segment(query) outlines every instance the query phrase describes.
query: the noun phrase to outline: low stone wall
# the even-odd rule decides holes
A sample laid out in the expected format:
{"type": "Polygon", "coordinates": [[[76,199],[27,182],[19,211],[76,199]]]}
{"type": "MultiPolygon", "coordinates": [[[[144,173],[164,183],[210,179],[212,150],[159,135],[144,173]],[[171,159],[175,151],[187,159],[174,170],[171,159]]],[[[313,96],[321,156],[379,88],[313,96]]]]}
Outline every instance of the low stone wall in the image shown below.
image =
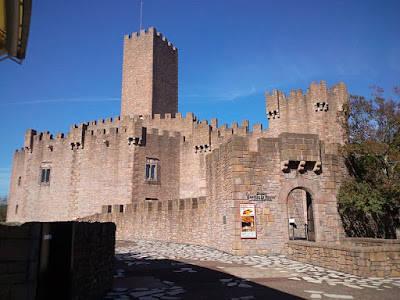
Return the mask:
{"type": "Polygon", "coordinates": [[[350,238],[342,240],[340,244],[321,243],[302,241],[289,241],[287,244],[287,257],[291,259],[355,275],[366,277],[396,277],[400,276],[400,244],[395,240],[365,239],[350,238]]]}
{"type": "Polygon", "coordinates": [[[21,224],[8,224],[0,225],[0,299],[15,300],[27,300],[55,298],[60,295],[68,295],[68,299],[78,300],[97,299],[112,287],[114,271],[115,237],[115,223],[88,223],[68,222],[40,223],[36,222],[21,224]],[[67,284],[61,285],[63,289],[59,291],[59,286],[53,284],[60,280],[66,280],[67,284]],[[51,247],[53,242],[67,251],[63,253],[56,251],[57,247],[51,247]],[[65,270],[59,270],[58,265],[64,266],[67,261],[65,270]],[[49,278],[56,281],[49,283],[49,278]]]}
{"type": "Polygon", "coordinates": [[[115,243],[115,224],[111,223],[83,223],[75,222],[74,227],[72,260],[73,259],[71,279],[71,286],[70,290],[71,298],[75,300],[98,299],[110,289],[111,289],[114,277],[115,243]]]}
{"type": "Polygon", "coordinates": [[[116,239],[140,239],[164,241],[200,245],[207,245],[208,237],[207,228],[208,224],[204,222],[207,218],[205,202],[205,196],[198,198],[194,198],[160,201],[154,201],[150,200],[134,204],[122,205],[103,206],[102,213],[78,219],[78,221],[103,222],[111,222],[115,223],[117,228],[116,235],[116,239]]]}
{"type": "Polygon", "coordinates": [[[10,226],[0,225],[0,299],[16,300],[23,299],[35,299],[39,262],[41,235],[41,223],[27,223],[21,226],[10,226]]]}

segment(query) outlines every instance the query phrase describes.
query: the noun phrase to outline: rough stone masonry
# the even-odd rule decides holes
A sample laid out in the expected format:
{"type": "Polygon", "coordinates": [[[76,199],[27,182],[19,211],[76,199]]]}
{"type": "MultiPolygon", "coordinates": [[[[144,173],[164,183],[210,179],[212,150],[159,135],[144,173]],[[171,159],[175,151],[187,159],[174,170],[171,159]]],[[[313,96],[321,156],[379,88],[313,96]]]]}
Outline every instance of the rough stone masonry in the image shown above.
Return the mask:
{"type": "Polygon", "coordinates": [[[349,98],[345,83],[340,83],[328,88],[324,81],[311,83],[305,94],[300,90],[291,91],[288,98],[282,91],[266,92],[266,109],[269,126],[265,131],[260,123],[249,128],[249,121],[219,125],[217,119],[199,121],[192,112],[183,116],[178,111],[178,50],[154,28],[124,37],[124,47],[121,116],[73,125],[67,134],[58,133],[54,136],[48,132],[26,131],[23,147],[14,154],[7,219],[12,222],[85,220],[114,221],[117,225],[117,238],[130,237],[205,245],[234,254],[261,254],[285,252],[285,243],[290,239],[306,239],[322,242],[337,241],[342,233],[336,197],[341,179],[345,173],[344,163],[339,153],[339,146],[346,141],[346,117],[349,98]],[[246,202],[253,208],[245,212],[239,208],[246,202]]]}

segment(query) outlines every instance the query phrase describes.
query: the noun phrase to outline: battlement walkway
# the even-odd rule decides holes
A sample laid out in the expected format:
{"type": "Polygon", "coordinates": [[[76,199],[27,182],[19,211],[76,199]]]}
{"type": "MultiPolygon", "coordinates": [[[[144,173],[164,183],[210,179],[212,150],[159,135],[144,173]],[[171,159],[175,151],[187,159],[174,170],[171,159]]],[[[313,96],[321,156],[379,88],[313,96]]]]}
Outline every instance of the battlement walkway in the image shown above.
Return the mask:
{"type": "Polygon", "coordinates": [[[365,278],[352,275],[287,259],[282,255],[254,256],[234,256],[211,248],[173,243],[137,240],[131,241],[117,241],[116,248],[117,270],[114,277],[114,289],[105,295],[103,299],[139,299],[143,300],[162,299],[308,299],[397,299],[400,291],[400,278],[365,278]]]}

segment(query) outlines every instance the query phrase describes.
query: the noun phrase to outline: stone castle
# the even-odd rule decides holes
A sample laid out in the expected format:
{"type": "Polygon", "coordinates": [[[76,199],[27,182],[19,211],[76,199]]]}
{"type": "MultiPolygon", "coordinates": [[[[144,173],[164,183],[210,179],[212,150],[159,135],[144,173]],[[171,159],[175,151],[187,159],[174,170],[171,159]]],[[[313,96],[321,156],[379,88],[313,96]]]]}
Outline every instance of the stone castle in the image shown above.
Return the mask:
{"type": "Polygon", "coordinates": [[[122,83],[121,116],[73,125],[67,134],[58,133],[54,136],[48,132],[26,131],[23,149],[15,152],[11,178],[7,222],[83,220],[90,221],[114,221],[117,225],[117,238],[138,238],[179,242],[208,246],[234,254],[250,254],[285,253],[285,243],[290,239],[305,239],[317,241],[337,241],[342,234],[341,220],[338,214],[336,197],[341,179],[346,171],[338,147],[346,141],[346,117],[349,98],[345,83],[340,83],[328,88],[323,80],[320,84],[313,82],[304,94],[301,89],[292,91],[288,97],[281,91],[266,92],[266,110],[269,126],[266,130],[258,123],[249,128],[249,121],[219,125],[217,119],[199,121],[192,112],[183,116],[178,111],[178,50],[154,28],[124,37],[123,79],[122,83]],[[245,212],[239,208],[244,204],[253,209],[245,212]]]}

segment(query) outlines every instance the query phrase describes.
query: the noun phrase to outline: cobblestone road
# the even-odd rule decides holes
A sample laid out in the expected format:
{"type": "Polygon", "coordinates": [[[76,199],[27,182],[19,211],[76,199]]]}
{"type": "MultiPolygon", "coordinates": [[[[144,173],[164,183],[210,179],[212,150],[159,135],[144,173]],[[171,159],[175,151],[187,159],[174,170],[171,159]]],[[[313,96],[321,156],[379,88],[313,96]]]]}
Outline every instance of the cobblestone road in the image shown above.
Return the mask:
{"type": "Polygon", "coordinates": [[[160,299],[297,299],[400,299],[400,278],[364,278],[286,259],[283,255],[254,256],[235,256],[205,247],[172,243],[148,241],[118,241],[116,246],[117,270],[114,283],[114,290],[108,293],[103,299],[139,299],[143,300],[160,299]]]}

